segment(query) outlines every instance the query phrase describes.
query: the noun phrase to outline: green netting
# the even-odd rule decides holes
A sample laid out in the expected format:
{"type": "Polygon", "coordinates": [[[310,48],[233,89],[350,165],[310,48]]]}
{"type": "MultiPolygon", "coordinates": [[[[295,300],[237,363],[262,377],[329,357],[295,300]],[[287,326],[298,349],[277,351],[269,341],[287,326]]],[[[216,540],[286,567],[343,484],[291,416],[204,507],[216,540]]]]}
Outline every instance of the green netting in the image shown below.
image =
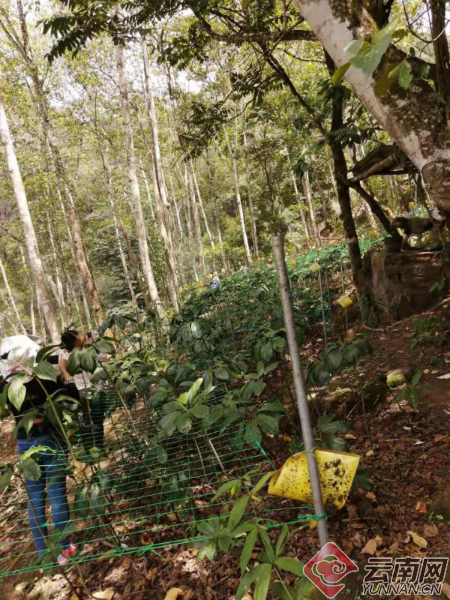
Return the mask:
{"type": "MultiPolygon", "coordinates": [[[[196,526],[202,521],[227,519],[223,497],[212,503],[213,494],[226,480],[238,478],[252,470],[255,481],[265,472],[274,468],[271,461],[249,431],[242,437],[239,423],[222,432],[218,426],[204,431],[199,423],[187,434],[176,434],[163,442],[157,441],[157,422],[159,417],[146,402],[141,401],[131,408],[134,426],[129,423],[124,410],[115,408],[105,420],[105,450],[103,459],[91,460],[83,445],[92,446],[92,430],[81,435],[76,451],[78,463],[72,465],[68,472],[68,494],[71,507],[71,541],[80,545],[82,550],[75,562],[84,562],[131,553],[157,552],[163,547],[191,542],[199,536],[196,526]],[[96,471],[101,471],[103,485],[94,505],[86,506],[81,493],[95,478],[96,471]]],[[[27,517],[27,498],[21,483],[16,480],[14,485],[2,495],[0,507],[1,540],[0,561],[0,578],[55,567],[50,558],[39,561],[33,543],[27,517]]],[[[290,501],[267,497],[257,516],[269,527],[311,518],[311,507],[301,507],[290,501]]],[[[227,389],[218,389],[212,401],[218,401],[227,389]]],[[[114,394],[109,394],[110,407],[116,406],[114,394]]]]}

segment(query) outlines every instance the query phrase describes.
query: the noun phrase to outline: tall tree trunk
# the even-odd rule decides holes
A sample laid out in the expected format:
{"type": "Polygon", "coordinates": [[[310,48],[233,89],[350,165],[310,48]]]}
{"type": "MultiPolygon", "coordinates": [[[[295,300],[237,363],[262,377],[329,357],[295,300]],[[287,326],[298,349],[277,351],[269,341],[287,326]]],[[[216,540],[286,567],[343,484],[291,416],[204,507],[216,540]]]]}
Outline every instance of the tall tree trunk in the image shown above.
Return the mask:
{"type": "Polygon", "coordinates": [[[132,302],[136,307],[138,305],[128,267],[122,245],[122,243],[117,216],[117,202],[107,151],[103,150],[101,142],[98,136],[98,130],[97,132],[98,144],[106,179],[108,194],[113,220],[114,229],[118,251],[124,274],[124,276],[132,302]]]}
{"type": "Polygon", "coordinates": [[[181,220],[179,207],[176,198],[175,190],[174,188],[172,175],[169,168],[169,179],[171,191],[172,198],[174,205],[176,214],[176,218],[180,237],[181,241],[184,237],[184,235],[181,220]]]}
{"type": "Polygon", "coordinates": [[[244,215],[241,198],[237,165],[236,157],[237,149],[237,118],[235,113],[234,151],[232,150],[229,138],[224,128],[226,140],[232,163],[233,178],[235,187],[236,201],[240,222],[243,241],[245,261],[247,265],[251,265],[252,261],[247,235],[244,215]]]}
{"type": "Polygon", "coordinates": [[[302,179],[304,193],[307,205],[309,210],[312,233],[315,242],[317,246],[321,246],[321,240],[317,225],[315,211],[312,196],[310,183],[308,171],[304,171],[302,179]]]}
{"type": "Polygon", "coordinates": [[[205,228],[210,245],[213,250],[215,249],[215,246],[208,222],[199,188],[195,171],[193,164],[191,162],[191,167],[192,173],[195,192],[198,200],[198,204],[200,208],[200,212],[205,226],[205,228]]]}
{"type": "Polygon", "coordinates": [[[150,306],[145,287],[145,283],[139,268],[139,264],[135,254],[132,249],[128,234],[126,230],[122,221],[120,219],[119,223],[127,249],[131,265],[135,273],[136,279],[140,288],[146,309],[148,309],[150,306]]]}
{"type": "Polygon", "coordinates": [[[94,312],[97,322],[103,321],[103,312],[101,304],[92,274],[83,241],[82,230],[65,165],[62,159],[56,137],[50,108],[44,87],[44,83],[39,73],[39,69],[32,55],[29,40],[27,25],[23,8],[22,0],[17,0],[18,12],[22,35],[22,42],[15,36],[15,43],[20,50],[31,78],[37,103],[39,115],[42,123],[43,131],[50,153],[50,162],[66,199],[65,203],[68,219],[68,224],[71,230],[74,255],[77,264],[77,268],[91,307],[94,312]]]}
{"type": "Polygon", "coordinates": [[[2,302],[5,307],[4,313],[10,325],[14,335],[18,335],[19,334],[19,330],[15,319],[11,316],[11,312],[9,304],[7,299],[6,298],[2,288],[0,286],[0,298],[2,302]]]}
{"type": "Polygon", "coordinates": [[[147,233],[144,220],[139,187],[136,170],[136,161],[133,136],[131,124],[131,116],[128,95],[128,84],[125,70],[124,59],[124,47],[119,43],[115,48],[116,52],[116,61],[119,78],[119,85],[122,105],[123,121],[128,169],[128,174],[136,224],[136,229],[140,253],[141,263],[151,299],[154,304],[156,312],[161,320],[164,320],[164,312],[156,285],[151,264],[147,239],[147,233]]]}
{"type": "Polygon", "coordinates": [[[34,291],[33,287],[31,287],[30,298],[30,315],[31,331],[32,335],[36,335],[36,322],[34,308],[34,291]]]}
{"type": "Polygon", "coordinates": [[[10,287],[5,268],[2,260],[0,256],[0,269],[9,303],[10,305],[16,320],[18,328],[24,333],[26,333],[26,329],[21,318],[15,299],[10,287]]]}
{"type": "Polygon", "coordinates": [[[0,96],[0,134],[6,157],[8,168],[18,207],[19,215],[24,231],[24,236],[30,264],[38,294],[38,302],[42,309],[45,320],[52,342],[57,343],[59,340],[59,328],[55,309],[49,292],[46,285],[45,276],[33,224],[29,210],[26,194],[21,175],[6,115],[3,104],[1,94],[0,96]]]}
{"type": "Polygon", "coordinates": [[[55,269],[55,277],[58,293],[64,306],[64,291],[60,272],[58,256],[55,243],[52,226],[51,217],[50,213],[47,211],[47,221],[49,237],[55,269]]]}
{"type": "MultiPolygon", "coordinates": [[[[388,133],[415,165],[423,176],[430,189],[431,197],[444,213],[450,213],[450,129],[447,118],[447,111],[442,110],[442,102],[432,87],[422,76],[422,71],[415,66],[416,57],[409,57],[395,46],[390,46],[384,55],[377,71],[377,78],[405,59],[411,64],[412,82],[407,91],[395,83],[388,92],[382,96],[378,96],[375,91],[377,79],[372,76],[367,77],[360,68],[351,67],[347,70],[345,77],[362,103],[374,116],[382,128],[388,133]]],[[[368,9],[373,3],[351,2],[336,2],[332,0],[294,0],[294,3],[336,65],[340,67],[347,63],[353,56],[347,49],[350,43],[358,39],[369,39],[379,30],[368,9]]]]}
{"type": "Polygon", "coordinates": [[[438,90],[443,100],[447,105],[447,114],[448,114],[450,102],[450,60],[449,45],[446,30],[447,26],[446,13],[446,0],[430,0],[429,4],[431,15],[431,36],[433,40],[433,44],[435,56],[437,81],[438,90]]]}
{"type": "Polygon", "coordinates": [[[259,259],[259,251],[257,233],[256,221],[254,213],[251,185],[250,184],[249,162],[248,147],[247,143],[246,126],[246,116],[244,112],[243,119],[243,138],[245,154],[245,166],[246,180],[247,190],[249,209],[249,213],[251,226],[252,240],[255,257],[259,259]]]}
{"type": "Polygon", "coordinates": [[[149,204],[151,217],[154,222],[155,220],[155,214],[153,206],[153,202],[152,199],[148,182],[148,179],[145,170],[142,165],[142,163],[141,162],[139,167],[141,172],[145,187],[149,204]]]}
{"type": "Polygon", "coordinates": [[[194,222],[195,231],[197,244],[197,253],[203,285],[206,285],[207,281],[206,265],[205,265],[203,241],[202,237],[200,220],[198,208],[194,186],[193,179],[193,174],[189,172],[189,179],[188,181],[190,190],[191,206],[194,222]]]}

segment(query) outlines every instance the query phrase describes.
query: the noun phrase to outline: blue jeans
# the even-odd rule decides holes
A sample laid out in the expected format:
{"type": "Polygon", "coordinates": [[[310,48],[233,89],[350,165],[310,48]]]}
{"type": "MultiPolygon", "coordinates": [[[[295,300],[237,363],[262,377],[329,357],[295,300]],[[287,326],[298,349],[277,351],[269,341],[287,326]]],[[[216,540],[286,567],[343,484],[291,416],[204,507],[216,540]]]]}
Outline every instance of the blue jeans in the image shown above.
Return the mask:
{"type": "MultiPolygon", "coordinates": [[[[46,488],[48,493],[49,500],[52,511],[52,519],[55,531],[63,532],[70,519],[69,505],[67,497],[64,453],[65,447],[49,434],[44,434],[40,436],[26,439],[18,439],[18,451],[20,455],[33,447],[44,446],[57,452],[47,452],[43,451],[31,456],[41,466],[41,478],[37,481],[25,480],[29,498],[28,507],[28,513],[30,526],[38,554],[42,555],[46,549],[45,538],[48,534],[46,524],[45,508],[46,502],[46,488]]],[[[56,540],[56,545],[67,549],[70,545],[69,538],[56,540]]]]}

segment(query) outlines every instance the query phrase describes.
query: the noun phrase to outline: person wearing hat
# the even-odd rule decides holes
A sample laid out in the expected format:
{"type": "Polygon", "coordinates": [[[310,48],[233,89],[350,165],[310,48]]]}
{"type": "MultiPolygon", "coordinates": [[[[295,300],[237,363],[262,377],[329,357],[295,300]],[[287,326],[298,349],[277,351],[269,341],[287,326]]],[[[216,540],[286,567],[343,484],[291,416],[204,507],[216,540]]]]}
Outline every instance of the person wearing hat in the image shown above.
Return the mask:
{"type": "MultiPolygon", "coordinates": [[[[18,450],[19,456],[31,449],[42,446],[49,451],[43,450],[33,455],[33,459],[39,464],[41,472],[38,480],[34,481],[25,479],[28,496],[28,514],[30,527],[39,557],[44,555],[47,547],[46,543],[47,531],[45,509],[47,492],[52,512],[53,528],[62,534],[69,523],[70,515],[66,485],[66,466],[65,455],[67,448],[62,432],[46,419],[44,412],[44,406],[49,396],[56,397],[60,393],[79,401],[79,394],[74,381],[63,364],[58,365],[61,376],[57,381],[38,378],[29,367],[30,362],[35,360],[41,346],[24,334],[4,338],[0,344],[0,394],[16,373],[24,373],[25,398],[18,407],[8,399],[7,406],[19,427],[17,431],[18,450]],[[31,427],[28,432],[21,423],[24,415],[35,410],[31,427]]],[[[61,565],[65,565],[73,558],[78,550],[78,546],[70,543],[69,537],[62,537],[57,543],[63,548],[56,561],[61,565]]]]}

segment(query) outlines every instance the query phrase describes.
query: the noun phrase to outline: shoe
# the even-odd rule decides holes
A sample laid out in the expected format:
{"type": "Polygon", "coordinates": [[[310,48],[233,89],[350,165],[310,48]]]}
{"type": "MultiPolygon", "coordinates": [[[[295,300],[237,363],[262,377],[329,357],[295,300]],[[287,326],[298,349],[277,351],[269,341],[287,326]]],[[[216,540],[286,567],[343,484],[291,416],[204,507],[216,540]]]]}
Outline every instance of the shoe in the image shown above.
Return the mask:
{"type": "Polygon", "coordinates": [[[65,550],[63,550],[61,554],[57,557],[57,561],[60,566],[64,566],[68,564],[70,560],[74,558],[78,552],[79,548],[77,544],[72,544],[65,550]]]}

